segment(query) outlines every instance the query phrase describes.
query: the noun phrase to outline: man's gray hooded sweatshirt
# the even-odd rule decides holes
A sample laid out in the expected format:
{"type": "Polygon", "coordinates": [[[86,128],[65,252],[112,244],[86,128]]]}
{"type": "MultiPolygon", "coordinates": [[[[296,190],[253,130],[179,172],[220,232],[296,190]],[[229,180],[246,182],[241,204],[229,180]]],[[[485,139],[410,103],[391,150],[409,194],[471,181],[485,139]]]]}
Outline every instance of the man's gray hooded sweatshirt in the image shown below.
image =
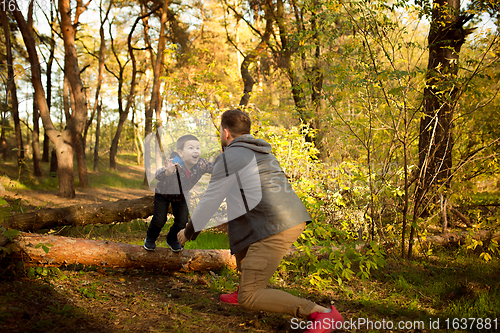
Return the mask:
{"type": "Polygon", "coordinates": [[[271,152],[271,145],[262,139],[256,139],[249,133],[236,138],[226,147],[225,151],[216,158],[212,175],[209,185],[203,197],[198,204],[185,230],[186,239],[195,239],[197,235],[207,224],[219,207],[222,202],[226,197],[228,213],[228,231],[231,253],[237,253],[255,242],[288,229],[304,222],[310,222],[311,218],[301,201],[293,190],[276,158],[271,152]]]}

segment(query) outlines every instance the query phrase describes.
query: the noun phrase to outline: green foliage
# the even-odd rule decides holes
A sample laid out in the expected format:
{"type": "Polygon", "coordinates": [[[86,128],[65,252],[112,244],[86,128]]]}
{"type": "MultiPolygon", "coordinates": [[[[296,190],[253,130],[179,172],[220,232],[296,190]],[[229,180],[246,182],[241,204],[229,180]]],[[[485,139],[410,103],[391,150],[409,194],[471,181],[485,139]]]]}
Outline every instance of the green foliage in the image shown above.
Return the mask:
{"type": "MultiPolygon", "coordinates": [[[[3,226],[0,226],[0,232],[2,232],[2,236],[8,238],[11,243],[13,239],[14,238],[21,234],[18,230],[12,229],[7,229],[3,226]]],[[[11,253],[11,251],[9,247],[0,246],[0,259],[11,253]]]]}
{"type": "Polygon", "coordinates": [[[54,244],[50,244],[40,243],[36,245],[35,248],[37,248],[37,249],[41,247],[43,251],[47,254],[49,253],[50,249],[53,245],[54,244]]]}
{"type": "Polygon", "coordinates": [[[7,228],[3,227],[4,226],[0,227],[0,231],[2,231],[2,235],[5,237],[9,238],[10,241],[14,240],[12,239],[20,235],[20,233],[18,230],[12,229],[5,229],[7,228]]]}
{"type": "Polygon", "coordinates": [[[465,244],[463,244],[460,250],[465,252],[470,251],[479,251],[479,258],[487,262],[500,255],[500,251],[498,246],[498,242],[495,238],[484,242],[476,238],[477,231],[482,227],[481,223],[470,229],[466,237],[465,244]]]}
{"type": "Polygon", "coordinates": [[[93,282],[89,284],[84,282],[82,282],[83,286],[78,289],[79,293],[86,298],[95,299],[107,299],[107,296],[101,291],[103,283],[99,282],[93,282]]]}
{"type": "Polygon", "coordinates": [[[31,278],[53,278],[57,277],[61,275],[61,273],[59,269],[55,267],[43,267],[39,266],[37,267],[27,267],[25,271],[26,275],[27,276],[31,278]]]}
{"type": "MultiPolygon", "coordinates": [[[[385,262],[383,250],[375,242],[371,242],[365,247],[360,247],[357,230],[353,227],[348,214],[344,214],[339,220],[334,220],[335,209],[346,209],[346,201],[341,192],[359,181],[355,176],[351,181],[345,172],[333,173],[326,164],[314,158],[318,152],[312,143],[305,141],[306,127],[293,127],[287,130],[268,126],[261,126],[259,133],[265,133],[265,136],[273,146],[273,152],[277,157],[285,173],[291,182],[292,186],[310,214],[313,221],[301,236],[296,245],[298,256],[289,261],[284,261],[282,265],[283,270],[296,272],[305,278],[310,285],[321,288],[334,283],[342,284],[342,280],[350,280],[355,276],[365,279],[370,277],[372,271],[384,266],[385,262]],[[333,212],[329,212],[326,207],[332,207],[333,212]],[[328,259],[321,260],[318,256],[323,256],[328,259]]],[[[356,191],[367,192],[367,185],[362,183],[357,185],[356,191]]],[[[355,198],[361,197],[356,193],[355,198]]]]}
{"type": "Polygon", "coordinates": [[[316,223],[307,228],[295,245],[297,252],[297,257],[282,263],[281,269],[287,271],[294,271],[307,281],[311,285],[320,289],[327,287],[334,283],[342,285],[344,281],[349,281],[355,277],[357,277],[363,280],[370,278],[373,271],[385,266],[385,252],[375,242],[371,242],[365,246],[361,246],[356,240],[351,238],[347,232],[340,231],[334,227],[327,225],[320,226],[316,223]],[[332,234],[341,234],[344,238],[335,243],[330,240],[323,240],[314,235],[319,231],[322,232],[321,236],[325,236],[324,232],[332,234]]]}

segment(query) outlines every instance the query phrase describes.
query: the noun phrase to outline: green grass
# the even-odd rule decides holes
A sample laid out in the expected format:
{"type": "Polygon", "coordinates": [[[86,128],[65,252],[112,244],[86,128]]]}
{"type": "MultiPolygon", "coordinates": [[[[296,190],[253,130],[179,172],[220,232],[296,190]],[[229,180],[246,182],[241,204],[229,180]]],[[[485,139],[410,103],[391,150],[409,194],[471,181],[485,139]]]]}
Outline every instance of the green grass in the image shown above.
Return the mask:
{"type": "Polygon", "coordinates": [[[229,240],[227,234],[223,233],[212,232],[210,229],[199,234],[195,241],[190,241],[185,244],[185,249],[229,249],[229,240]]]}
{"type": "MultiPolygon", "coordinates": [[[[78,237],[90,239],[105,239],[110,241],[123,242],[138,245],[142,245],[147,232],[148,224],[142,219],[136,219],[129,222],[123,222],[107,224],[98,224],[81,226],[63,227],[59,228],[59,235],[70,237],[78,237]]],[[[205,230],[199,234],[196,240],[187,242],[185,246],[186,249],[229,249],[229,240],[227,234],[209,230],[205,230]]],[[[163,228],[160,236],[157,241],[157,246],[166,247],[165,240],[170,227],[173,222],[173,218],[170,218],[163,228]]]]}
{"type": "Polygon", "coordinates": [[[472,317],[477,318],[500,318],[500,283],[497,278],[500,267],[498,257],[487,263],[479,259],[477,255],[460,253],[456,251],[444,250],[430,260],[421,260],[408,262],[397,259],[381,270],[375,271],[371,280],[363,282],[356,286],[360,281],[353,280],[347,283],[346,289],[350,289],[351,301],[362,304],[365,309],[374,308],[381,318],[387,317],[400,318],[415,318],[427,321],[429,317],[456,318],[472,317]]]}

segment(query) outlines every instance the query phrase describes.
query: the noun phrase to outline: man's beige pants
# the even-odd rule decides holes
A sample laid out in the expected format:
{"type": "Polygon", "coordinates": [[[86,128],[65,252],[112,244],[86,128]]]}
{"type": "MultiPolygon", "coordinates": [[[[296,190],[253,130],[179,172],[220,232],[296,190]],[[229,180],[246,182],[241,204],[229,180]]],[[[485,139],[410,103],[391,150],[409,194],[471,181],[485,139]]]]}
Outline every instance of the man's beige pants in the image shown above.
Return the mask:
{"type": "Polygon", "coordinates": [[[238,269],[240,272],[240,285],[238,295],[238,303],[245,308],[257,311],[268,311],[289,314],[296,317],[307,317],[316,304],[310,301],[292,295],[281,290],[266,288],[269,281],[278,267],[283,257],[305,228],[306,222],[256,242],[235,255],[238,269]]]}

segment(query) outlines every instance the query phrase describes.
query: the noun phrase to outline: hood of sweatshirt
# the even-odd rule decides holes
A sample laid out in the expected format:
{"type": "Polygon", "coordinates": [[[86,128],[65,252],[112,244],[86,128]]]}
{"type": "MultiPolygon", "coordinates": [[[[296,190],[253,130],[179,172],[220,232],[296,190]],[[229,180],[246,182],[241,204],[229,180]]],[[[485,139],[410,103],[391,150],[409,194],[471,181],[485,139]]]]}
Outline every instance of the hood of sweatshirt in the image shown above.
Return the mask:
{"type": "Polygon", "coordinates": [[[181,164],[180,165],[183,167],[185,167],[185,165],[183,161],[180,157],[180,156],[177,155],[173,158],[172,163],[176,164],[175,163],[181,164]]]}
{"type": "Polygon", "coordinates": [[[234,147],[242,147],[250,149],[256,152],[261,153],[270,154],[272,151],[272,146],[268,143],[262,139],[258,139],[254,138],[251,134],[245,134],[233,139],[226,149],[234,147]]]}

